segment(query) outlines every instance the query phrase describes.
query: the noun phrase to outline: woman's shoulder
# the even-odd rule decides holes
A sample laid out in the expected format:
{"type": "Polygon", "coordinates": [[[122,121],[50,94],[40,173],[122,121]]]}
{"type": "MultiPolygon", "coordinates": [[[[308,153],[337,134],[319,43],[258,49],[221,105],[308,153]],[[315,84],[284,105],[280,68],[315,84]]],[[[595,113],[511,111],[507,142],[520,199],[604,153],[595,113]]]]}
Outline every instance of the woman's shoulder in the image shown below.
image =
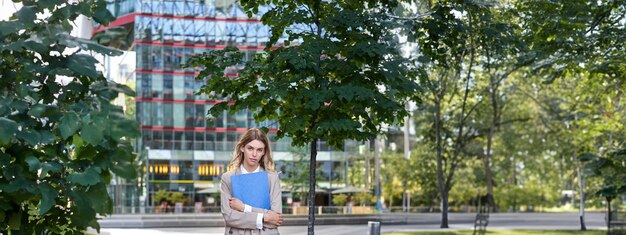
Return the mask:
{"type": "Polygon", "coordinates": [[[232,169],[222,174],[221,179],[223,179],[228,178],[228,179],[233,175],[234,175],[236,171],[235,169],[232,169]]]}

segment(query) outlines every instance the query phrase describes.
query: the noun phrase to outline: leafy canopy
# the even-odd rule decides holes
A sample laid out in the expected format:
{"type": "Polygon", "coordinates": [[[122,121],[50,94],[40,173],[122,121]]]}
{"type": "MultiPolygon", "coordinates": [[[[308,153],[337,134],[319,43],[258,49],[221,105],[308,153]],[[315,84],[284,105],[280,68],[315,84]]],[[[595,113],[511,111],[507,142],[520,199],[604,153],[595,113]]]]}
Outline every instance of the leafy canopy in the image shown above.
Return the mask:
{"type": "MultiPolygon", "coordinates": [[[[211,114],[218,115],[224,110],[235,111],[245,109],[253,110],[257,121],[271,120],[277,122],[280,128],[276,137],[290,137],[295,145],[303,145],[318,139],[324,139],[332,146],[341,148],[345,139],[364,140],[370,139],[378,135],[381,124],[397,121],[407,113],[403,106],[407,98],[417,99],[421,91],[420,86],[410,78],[415,76],[410,65],[399,55],[398,38],[390,31],[398,27],[395,21],[389,17],[387,5],[357,1],[291,1],[273,2],[271,9],[262,16],[262,22],[271,29],[271,38],[265,49],[265,53],[254,55],[245,62],[243,53],[236,48],[210,52],[189,60],[189,66],[204,66],[198,77],[200,79],[209,78],[199,93],[205,93],[217,98],[227,98],[233,101],[229,104],[224,101],[212,107],[211,114]],[[239,77],[233,78],[224,75],[225,68],[236,65],[239,77]]],[[[242,5],[249,14],[256,13],[259,6],[270,2],[261,1],[241,1],[242,5]]]]}
{"type": "Polygon", "coordinates": [[[115,18],[106,10],[106,1],[89,0],[70,3],[63,1],[23,1],[23,7],[8,20],[0,23],[0,233],[13,234],[82,233],[88,227],[100,229],[95,216],[110,214],[112,210],[112,201],[109,197],[106,188],[113,174],[131,179],[137,175],[130,164],[134,157],[129,139],[139,135],[136,121],[124,117],[122,108],[110,103],[120,93],[134,95],[128,87],[106,80],[96,68],[97,61],[89,52],[115,56],[121,53],[88,40],[71,36],[72,21],[82,14],[104,25],[115,18]]]}

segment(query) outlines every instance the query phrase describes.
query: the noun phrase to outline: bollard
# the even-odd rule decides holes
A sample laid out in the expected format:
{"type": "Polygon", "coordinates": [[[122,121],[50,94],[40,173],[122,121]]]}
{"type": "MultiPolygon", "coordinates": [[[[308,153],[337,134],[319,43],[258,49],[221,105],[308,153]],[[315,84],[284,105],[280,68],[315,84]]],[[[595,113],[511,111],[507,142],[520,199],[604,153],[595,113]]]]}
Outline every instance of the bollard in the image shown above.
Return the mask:
{"type": "Polygon", "coordinates": [[[381,229],[380,222],[376,221],[368,221],[368,235],[380,235],[381,231],[381,229]]]}

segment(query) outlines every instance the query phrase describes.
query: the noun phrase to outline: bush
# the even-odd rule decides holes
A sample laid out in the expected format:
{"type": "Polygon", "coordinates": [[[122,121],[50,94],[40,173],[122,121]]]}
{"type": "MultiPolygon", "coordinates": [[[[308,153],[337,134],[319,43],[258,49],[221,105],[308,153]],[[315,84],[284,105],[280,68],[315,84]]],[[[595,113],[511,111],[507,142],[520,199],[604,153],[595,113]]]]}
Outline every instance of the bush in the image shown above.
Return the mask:
{"type": "Polygon", "coordinates": [[[337,206],[344,206],[347,201],[348,196],[344,194],[338,194],[340,195],[335,195],[332,200],[333,204],[337,206]]]}

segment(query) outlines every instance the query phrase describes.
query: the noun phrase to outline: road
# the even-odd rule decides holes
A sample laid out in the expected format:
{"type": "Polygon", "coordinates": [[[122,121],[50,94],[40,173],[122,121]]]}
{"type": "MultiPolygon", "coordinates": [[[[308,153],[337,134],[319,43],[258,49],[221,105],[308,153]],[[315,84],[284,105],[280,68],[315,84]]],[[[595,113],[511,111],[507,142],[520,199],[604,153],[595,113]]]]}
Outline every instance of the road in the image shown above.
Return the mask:
{"type": "MultiPolygon", "coordinates": [[[[577,213],[503,213],[501,214],[492,214],[489,221],[488,230],[534,229],[541,230],[577,230],[580,228],[577,213]]],[[[224,234],[224,228],[208,227],[206,228],[169,228],[147,229],[102,229],[102,234],[117,235],[136,235],[140,234],[159,235],[194,235],[198,234],[209,235],[213,235],[224,234]]],[[[340,235],[367,234],[367,224],[362,225],[319,225],[315,226],[315,230],[316,234],[333,234],[340,235]]],[[[382,233],[391,232],[432,231],[441,231],[438,224],[417,224],[413,225],[381,225],[382,233]]],[[[602,213],[587,213],[586,220],[587,229],[594,230],[606,229],[603,215],[602,213]]],[[[307,226],[284,226],[279,229],[281,234],[296,235],[303,235],[307,233],[307,226]]],[[[449,230],[473,230],[473,224],[469,223],[457,223],[451,221],[449,230]]]]}

